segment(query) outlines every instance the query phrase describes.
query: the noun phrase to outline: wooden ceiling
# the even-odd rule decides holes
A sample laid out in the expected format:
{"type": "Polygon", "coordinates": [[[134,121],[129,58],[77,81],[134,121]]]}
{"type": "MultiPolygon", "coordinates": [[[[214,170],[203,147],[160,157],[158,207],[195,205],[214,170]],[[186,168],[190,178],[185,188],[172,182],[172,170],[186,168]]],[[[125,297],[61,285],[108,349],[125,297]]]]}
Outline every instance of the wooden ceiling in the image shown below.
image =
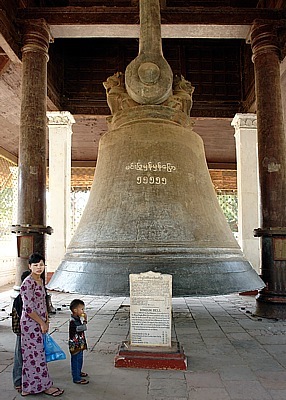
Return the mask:
{"type": "MultiPolygon", "coordinates": [[[[138,54],[139,15],[138,0],[2,0],[0,11],[0,103],[0,146],[17,158],[18,152],[19,120],[21,96],[20,90],[21,76],[21,37],[19,33],[22,20],[44,18],[50,26],[54,41],[50,45],[48,69],[48,110],[60,110],[71,111],[77,122],[73,127],[72,158],[75,165],[95,165],[99,139],[107,129],[105,118],[109,113],[103,83],[109,76],[118,71],[124,72],[127,65],[138,54]]],[[[214,1],[161,0],[162,39],[164,55],[175,73],[182,74],[196,88],[193,97],[194,102],[191,115],[195,122],[194,130],[203,138],[208,164],[213,168],[234,169],[236,160],[235,153],[234,130],[230,123],[236,112],[255,112],[254,77],[250,46],[246,39],[253,20],[259,18],[275,20],[286,19],[285,1],[249,0],[238,1],[234,0],[214,1]]]]}

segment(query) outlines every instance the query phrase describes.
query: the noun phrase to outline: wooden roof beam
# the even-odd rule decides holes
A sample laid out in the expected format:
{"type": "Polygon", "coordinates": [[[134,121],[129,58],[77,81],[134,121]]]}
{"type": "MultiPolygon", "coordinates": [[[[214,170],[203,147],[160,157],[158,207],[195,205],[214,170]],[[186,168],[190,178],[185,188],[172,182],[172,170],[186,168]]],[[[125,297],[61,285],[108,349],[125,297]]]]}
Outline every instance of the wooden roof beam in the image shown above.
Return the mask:
{"type": "MultiPolygon", "coordinates": [[[[19,20],[36,19],[43,18],[50,26],[51,32],[54,38],[131,38],[139,38],[139,18],[138,7],[52,7],[48,8],[38,7],[32,7],[19,10],[18,16],[19,20]]],[[[229,7],[225,8],[183,7],[177,8],[167,7],[161,10],[162,32],[162,38],[220,38],[225,39],[229,38],[246,39],[251,25],[255,19],[269,19],[273,20],[286,19],[286,10],[233,8],[229,7]]]]}
{"type": "Polygon", "coordinates": [[[7,16],[6,12],[0,8],[0,46],[7,56],[13,62],[18,63],[20,62],[19,57],[20,53],[20,49],[18,45],[19,41],[19,37],[18,33],[15,28],[12,24],[7,16]]]}
{"type": "MultiPolygon", "coordinates": [[[[97,6],[91,7],[31,7],[19,10],[18,15],[19,19],[33,19],[44,18],[48,24],[55,25],[84,25],[105,24],[109,25],[118,24],[139,24],[139,11],[137,7],[101,7],[97,6]]],[[[286,18],[286,10],[247,8],[217,7],[167,7],[161,10],[161,17],[162,25],[167,24],[175,25],[178,24],[193,24],[222,25],[249,25],[256,19],[262,19],[277,20],[286,18]]]]}

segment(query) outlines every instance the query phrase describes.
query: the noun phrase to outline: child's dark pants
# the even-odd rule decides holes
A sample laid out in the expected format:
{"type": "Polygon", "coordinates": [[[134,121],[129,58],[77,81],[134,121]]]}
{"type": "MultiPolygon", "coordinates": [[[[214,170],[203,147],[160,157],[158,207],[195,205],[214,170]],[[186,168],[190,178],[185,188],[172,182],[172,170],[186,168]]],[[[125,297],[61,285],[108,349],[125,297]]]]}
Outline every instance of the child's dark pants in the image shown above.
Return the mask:
{"type": "Polygon", "coordinates": [[[71,368],[72,372],[73,382],[78,382],[82,380],[81,375],[83,363],[83,351],[81,351],[72,356],[71,354],[71,368]]]}

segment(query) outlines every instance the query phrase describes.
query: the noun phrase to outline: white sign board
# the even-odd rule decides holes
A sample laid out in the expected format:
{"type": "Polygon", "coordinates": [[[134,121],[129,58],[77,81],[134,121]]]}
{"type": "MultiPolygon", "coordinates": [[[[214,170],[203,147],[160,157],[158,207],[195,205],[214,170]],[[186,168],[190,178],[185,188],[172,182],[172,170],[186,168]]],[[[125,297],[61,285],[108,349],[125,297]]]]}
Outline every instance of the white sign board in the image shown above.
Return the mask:
{"type": "Polygon", "coordinates": [[[171,347],[171,320],[172,298],[172,275],[150,272],[138,274],[130,274],[130,344],[134,346],[167,346],[171,347]]]}

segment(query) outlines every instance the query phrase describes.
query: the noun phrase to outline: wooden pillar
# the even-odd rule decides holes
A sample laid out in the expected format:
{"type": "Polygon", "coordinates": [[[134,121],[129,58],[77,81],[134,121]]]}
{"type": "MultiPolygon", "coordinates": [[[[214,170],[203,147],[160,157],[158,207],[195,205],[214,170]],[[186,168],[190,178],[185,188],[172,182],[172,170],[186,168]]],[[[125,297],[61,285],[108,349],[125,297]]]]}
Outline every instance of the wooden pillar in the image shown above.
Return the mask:
{"type": "Polygon", "coordinates": [[[273,318],[286,318],[286,193],[286,138],[284,128],[280,75],[280,67],[281,55],[277,27],[269,22],[255,21],[251,31],[251,42],[255,74],[255,83],[257,110],[258,157],[261,200],[261,228],[255,229],[255,235],[261,237],[262,261],[261,273],[266,286],[258,295],[256,306],[256,314],[262,316],[273,318]]]}
{"type": "Polygon", "coordinates": [[[46,105],[47,99],[47,68],[49,44],[51,37],[48,25],[42,19],[27,23],[23,27],[22,68],[22,92],[21,107],[18,176],[18,223],[13,228],[13,232],[17,233],[17,242],[18,254],[15,285],[20,285],[20,278],[22,271],[27,269],[28,264],[27,259],[31,253],[37,251],[45,256],[45,233],[51,233],[51,228],[46,226],[46,185],[47,129],[46,105]]]}

